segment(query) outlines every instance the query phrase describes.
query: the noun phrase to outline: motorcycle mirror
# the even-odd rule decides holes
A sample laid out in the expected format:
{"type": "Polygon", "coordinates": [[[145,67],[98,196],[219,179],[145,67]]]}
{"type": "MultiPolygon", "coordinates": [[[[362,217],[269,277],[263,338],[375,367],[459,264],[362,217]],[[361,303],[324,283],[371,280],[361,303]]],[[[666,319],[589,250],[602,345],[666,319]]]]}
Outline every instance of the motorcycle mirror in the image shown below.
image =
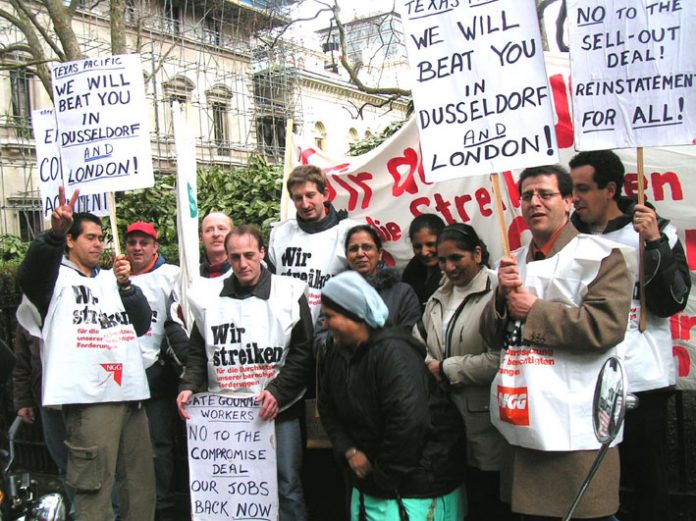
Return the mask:
{"type": "Polygon", "coordinates": [[[593,423],[594,431],[598,441],[602,444],[610,444],[620,432],[625,415],[627,403],[626,376],[622,363],[617,357],[610,357],[604,364],[598,377],[593,400],[593,423]]]}
{"type": "Polygon", "coordinates": [[[32,521],[65,521],[66,517],[66,506],[62,496],[57,493],[52,493],[41,497],[33,509],[29,519],[32,521]]]}

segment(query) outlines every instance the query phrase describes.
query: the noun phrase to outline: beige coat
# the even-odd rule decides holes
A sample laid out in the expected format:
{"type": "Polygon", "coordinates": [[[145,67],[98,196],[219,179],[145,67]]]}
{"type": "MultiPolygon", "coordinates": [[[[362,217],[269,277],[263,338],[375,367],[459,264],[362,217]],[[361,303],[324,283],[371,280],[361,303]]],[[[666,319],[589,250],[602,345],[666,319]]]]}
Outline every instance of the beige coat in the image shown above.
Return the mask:
{"type": "Polygon", "coordinates": [[[465,288],[464,298],[451,320],[447,332],[447,339],[443,339],[443,315],[452,293],[452,284],[447,280],[431,297],[426,306],[423,318],[425,339],[418,328],[414,328],[414,335],[425,343],[428,348],[429,356],[442,362],[442,368],[451,398],[457,407],[465,423],[467,439],[467,464],[485,471],[500,471],[505,440],[491,423],[489,407],[491,383],[498,369],[500,354],[499,349],[489,349],[479,332],[479,317],[497,285],[497,277],[495,272],[484,267],[465,288]]]}
{"type": "MultiPolygon", "coordinates": [[[[537,300],[528,314],[523,331],[524,342],[556,349],[578,349],[604,351],[619,343],[624,337],[632,294],[632,281],[621,251],[615,249],[602,262],[596,278],[591,284],[580,308],[561,306],[551,301],[537,300]]],[[[549,452],[513,447],[502,478],[502,496],[512,502],[512,511],[531,515],[562,517],[570,506],[594,459],[597,451],[549,452]]],[[[578,518],[607,516],[616,513],[619,505],[619,465],[618,450],[614,447],[609,452],[574,515],[578,518]]],[[[481,333],[491,345],[503,348],[506,319],[506,310],[496,294],[488,303],[481,317],[481,333]]],[[[557,253],[578,234],[571,225],[567,224],[550,251],[549,257],[557,253]]],[[[525,261],[532,262],[531,253],[525,261]]]]}

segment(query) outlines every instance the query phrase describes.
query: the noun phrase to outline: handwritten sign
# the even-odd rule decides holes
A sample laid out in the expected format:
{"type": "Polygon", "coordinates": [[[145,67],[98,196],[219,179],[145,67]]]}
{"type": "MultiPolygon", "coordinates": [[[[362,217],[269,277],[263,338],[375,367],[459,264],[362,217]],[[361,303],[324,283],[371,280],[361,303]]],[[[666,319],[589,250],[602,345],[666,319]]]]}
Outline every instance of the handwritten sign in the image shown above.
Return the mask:
{"type": "Polygon", "coordinates": [[[489,0],[451,1],[399,0],[413,79],[413,95],[423,151],[425,172],[427,181],[438,181],[557,162],[557,157],[550,91],[544,65],[544,59],[535,6],[533,0],[489,0]]]}
{"type": "Polygon", "coordinates": [[[240,398],[217,394],[205,393],[192,396],[187,408],[190,418],[187,422],[187,431],[192,517],[194,521],[248,520],[277,521],[278,512],[277,478],[274,422],[259,419],[259,408],[254,397],[240,398]]]}
{"type": "Polygon", "coordinates": [[[696,3],[683,0],[621,0],[608,3],[602,0],[569,0],[568,4],[569,34],[572,76],[575,140],[579,150],[686,144],[693,143],[696,136],[696,56],[693,51],[696,46],[696,3]]]}
{"type": "MultiPolygon", "coordinates": [[[[32,121],[34,125],[41,205],[43,219],[49,219],[58,203],[58,187],[63,185],[63,179],[58,141],[58,132],[54,109],[40,109],[32,112],[32,121]]],[[[103,193],[80,195],[76,203],[76,212],[89,212],[99,216],[108,215],[108,194],[103,193]]],[[[68,198],[72,195],[72,191],[65,191],[68,198]]]]}
{"type": "Polygon", "coordinates": [[[141,63],[138,55],[120,55],[63,63],[54,66],[51,71],[58,129],[57,140],[61,156],[65,183],[71,193],[77,187],[84,194],[151,187],[154,183],[147,108],[141,63]]]}

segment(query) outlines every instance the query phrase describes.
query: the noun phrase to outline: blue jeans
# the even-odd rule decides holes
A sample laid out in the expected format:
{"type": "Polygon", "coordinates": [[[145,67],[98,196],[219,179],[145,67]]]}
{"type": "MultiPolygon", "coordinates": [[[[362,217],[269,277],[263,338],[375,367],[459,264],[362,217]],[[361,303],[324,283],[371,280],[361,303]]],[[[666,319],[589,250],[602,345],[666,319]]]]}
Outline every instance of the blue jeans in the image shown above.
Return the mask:
{"type": "Polygon", "coordinates": [[[276,442],[278,486],[280,521],[306,521],[306,514],[303,489],[301,479],[302,455],[302,441],[299,418],[292,418],[286,420],[276,421],[275,426],[276,442]]]}

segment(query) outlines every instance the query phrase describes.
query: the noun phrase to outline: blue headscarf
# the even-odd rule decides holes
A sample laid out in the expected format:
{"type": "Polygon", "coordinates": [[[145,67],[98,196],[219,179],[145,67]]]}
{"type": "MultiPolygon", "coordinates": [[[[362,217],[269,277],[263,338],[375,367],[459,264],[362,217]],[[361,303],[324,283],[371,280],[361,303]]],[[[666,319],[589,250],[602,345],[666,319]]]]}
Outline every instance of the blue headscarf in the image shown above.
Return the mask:
{"type": "Polygon", "coordinates": [[[354,320],[362,321],[374,328],[379,328],[383,326],[388,316],[388,310],[383,300],[374,288],[358,273],[354,271],[346,271],[330,278],[322,290],[322,303],[328,307],[336,310],[354,320]]]}

